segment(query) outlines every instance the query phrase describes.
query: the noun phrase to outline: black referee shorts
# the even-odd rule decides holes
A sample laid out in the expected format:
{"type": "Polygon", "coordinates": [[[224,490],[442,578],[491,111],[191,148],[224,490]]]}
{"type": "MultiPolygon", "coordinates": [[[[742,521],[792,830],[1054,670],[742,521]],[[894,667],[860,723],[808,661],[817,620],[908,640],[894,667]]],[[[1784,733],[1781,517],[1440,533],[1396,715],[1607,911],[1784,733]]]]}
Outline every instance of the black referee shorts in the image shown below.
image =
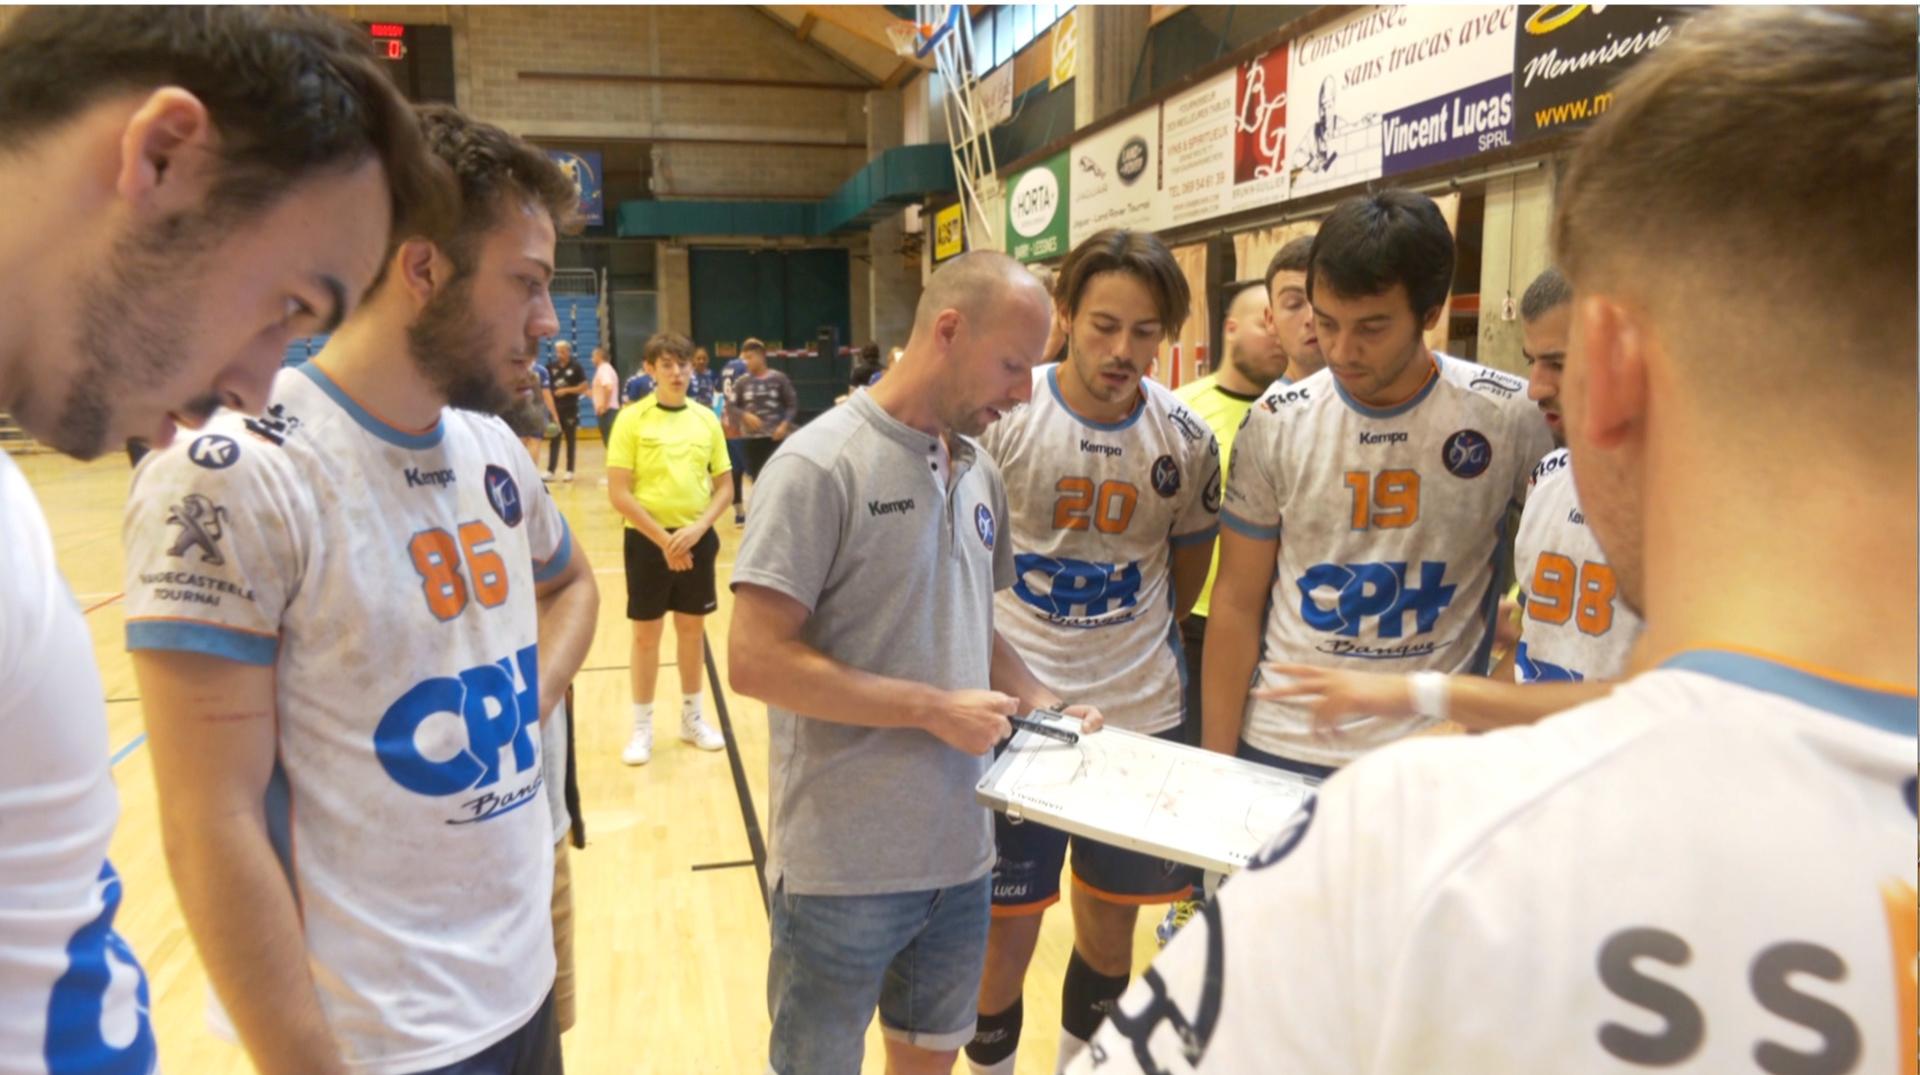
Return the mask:
{"type": "Polygon", "coordinates": [[[661,548],[629,526],[625,531],[624,555],[628,593],[627,618],[636,621],[658,620],[670,611],[688,615],[704,616],[716,610],[715,564],[720,543],[711,528],[693,548],[693,569],[685,571],[669,571],[661,548]]]}

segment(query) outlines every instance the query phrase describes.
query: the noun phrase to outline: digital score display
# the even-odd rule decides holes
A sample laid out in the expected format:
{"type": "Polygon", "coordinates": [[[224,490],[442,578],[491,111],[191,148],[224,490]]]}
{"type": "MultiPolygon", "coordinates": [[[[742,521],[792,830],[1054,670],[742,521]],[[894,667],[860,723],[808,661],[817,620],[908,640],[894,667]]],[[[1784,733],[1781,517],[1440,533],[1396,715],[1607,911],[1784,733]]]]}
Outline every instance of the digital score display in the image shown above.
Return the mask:
{"type": "Polygon", "coordinates": [[[407,54],[405,38],[407,28],[403,24],[373,23],[369,27],[377,52],[388,60],[397,62],[403,60],[407,54]]]}
{"type": "Polygon", "coordinates": [[[385,62],[382,67],[410,101],[454,103],[455,97],[452,30],[449,25],[431,23],[359,22],[374,50],[385,62]]]}

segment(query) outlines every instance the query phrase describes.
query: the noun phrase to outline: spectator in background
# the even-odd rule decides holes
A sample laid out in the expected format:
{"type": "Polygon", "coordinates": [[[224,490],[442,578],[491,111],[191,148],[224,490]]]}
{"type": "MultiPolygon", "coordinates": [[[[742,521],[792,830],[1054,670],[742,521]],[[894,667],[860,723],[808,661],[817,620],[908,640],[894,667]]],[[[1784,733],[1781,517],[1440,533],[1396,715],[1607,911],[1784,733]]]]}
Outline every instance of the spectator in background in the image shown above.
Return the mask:
{"type": "Polygon", "coordinates": [[[622,396],[626,404],[636,403],[651,395],[655,389],[655,381],[645,370],[644,366],[625,382],[622,391],[622,396]]]}
{"type": "MultiPolygon", "coordinates": [[[[797,394],[791,381],[785,374],[768,368],[764,342],[750,337],[741,347],[747,374],[735,379],[728,397],[729,413],[743,433],[747,475],[755,480],[778,446],[792,430],[798,407],[797,394]]],[[[736,521],[744,521],[743,512],[736,507],[736,521]]]]}
{"type": "Polygon", "coordinates": [[[709,369],[710,359],[708,351],[703,347],[696,347],[693,357],[692,375],[687,393],[689,398],[710,409],[714,409],[715,379],[709,369]]]}
{"type": "Polygon", "coordinates": [[[871,342],[860,349],[851,368],[849,378],[849,387],[854,390],[869,386],[878,381],[885,368],[882,363],[880,350],[877,344],[871,342]]]}
{"type": "Polygon", "coordinates": [[[608,448],[610,501],[625,521],[624,542],[628,594],[627,617],[632,622],[631,679],[634,729],[621,758],[628,765],[644,765],[651,757],[653,705],[657,687],[662,629],[666,613],[672,611],[677,644],[676,659],[681,687],[680,738],[702,750],[717,751],[725,745],[721,733],[705,722],[701,711],[701,678],[704,667],[703,617],[717,608],[714,571],[720,542],[710,529],[731,501],[730,466],[720,423],[706,407],[689,406],[686,391],[691,379],[692,342],[677,333],[659,333],[647,342],[642,363],[656,380],[657,390],[648,398],[627,408],[608,448]]]}
{"type": "Polygon", "coordinates": [[[560,455],[561,441],[565,443],[567,467],[559,476],[559,480],[572,482],[576,456],[577,431],[579,423],[579,402],[589,389],[588,377],[573,355],[573,345],[562,339],[554,344],[554,357],[549,370],[552,397],[559,431],[549,450],[548,466],[543,479],[547,481],[554,480],[560,455]]]}
{"type": "Polygon", "coordinates": [[[613,422],[620,408],[620,386],[616,368],[607,347],[595,347],[592,353],[594,370],[591,393],[597,423],[603,442],[610,439],[613,422]]]}
{"type": "Polygon", "coordinates": [[[742,481],[746,466],[744,443],[738,424],[731,415],[729,404],[734,384],[747,374],[747,365],[738,355],[724,363],[716,379],[719,412],[727,438],[729,457],[732,467],[734,522],[736,526],[744,524],[744,493],[742,481]]]}

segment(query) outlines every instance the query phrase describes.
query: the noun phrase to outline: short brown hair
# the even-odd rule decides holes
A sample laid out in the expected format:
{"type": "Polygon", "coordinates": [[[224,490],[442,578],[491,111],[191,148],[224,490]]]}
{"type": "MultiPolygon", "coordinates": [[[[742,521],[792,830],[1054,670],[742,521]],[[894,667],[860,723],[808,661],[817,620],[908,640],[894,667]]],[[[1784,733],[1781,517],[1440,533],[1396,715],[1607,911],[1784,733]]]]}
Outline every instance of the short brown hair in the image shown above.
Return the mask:
{"type": "Polygon", "coordinates": [[[1264,277],[1264,284],[1270,294],[1274,278],[1282,271],[1306,273],[1310,264],[1314,235],[1304,235],[1295,238],[1282,245],[1269,260],[1264,277]]]}
{"type": "Polygon", "coordinates": [[[1154,233],[1121,229],[1105,229],[1086,239],[1071,251],[1061,266],[1053,292],[1055,301],[1072,318],[1092,277],[1107,272],[1121,271],[1140,279],[1154,297],[1162,328],[1168,338],[1177,337],[1191,309],[1190,287],[1167,246],[1154,233]]]}
{"type": "Polygon", "coordinates": [[[219,135],[218,150],[224,166],[207,199],[208,212],[228,224],[271,207],[298,180],[350,170],[378,158],[386,174],[396,235],[450,216],[450,196],[444,172],[427,151],[411,109],[376,60],[364,31],[315,9],[299,7],[219,6],[86,7],[36,6],[20,11],[0,31],[0,152],[14,151],[110,95],[177,85],[204,103],[219,135]]]}
{"type": "Polygon", "coordinates": [[[766,350],[765,344],[759,339],[750,337],[743,342],[740,349],[742,354],[749,352],[756,352],[764,354],[766,350]]]}
{"type": "Polygon", "coordinates": [[[663,357],[670,357],[691,362],[695,351],[692,341],[682,334],[671,332],[659,332],[650,337],[646,343],[643,352],[643,364],[650,365],[654,364],[663,357]]]}
{"type": "Polygon", "coordinates": [[[1723,8],[1699,14],[1616,86],[1614,106],[1582,137],[1559,186],[1554,229],[1555,261],[1581,293],[1599,284],[1645,286],[1650,302],[1671,297],[1640,268],[1683,266],[1685,273],[1725,295],[1717,316],[1745,316],[1749,310],[1792,309],[1781,344],[1805,355],[1833,353],[1902,365],[1912,377],[1916,278],[1915,20],[1912,9],[1781,8],[1723,8]],[[1807,348],[1832,329],[1855,341],[1857,346],[1807,348]]]}
{"type": "Polygon", "coordinates": [[[435,231],[419,231],[443,250],[462,274],[472,269],[479,238],[497,225],[503,214],[517,203],[535,205],[548,211],[557,231],[566,235],[578,230],[576,188],[557,164],[542,151],[499,127],[471,118],[449,105],[418,105],[419,118],[430,148],[451,170],[459,192],[460,216],[451,226],[435,231]]]}

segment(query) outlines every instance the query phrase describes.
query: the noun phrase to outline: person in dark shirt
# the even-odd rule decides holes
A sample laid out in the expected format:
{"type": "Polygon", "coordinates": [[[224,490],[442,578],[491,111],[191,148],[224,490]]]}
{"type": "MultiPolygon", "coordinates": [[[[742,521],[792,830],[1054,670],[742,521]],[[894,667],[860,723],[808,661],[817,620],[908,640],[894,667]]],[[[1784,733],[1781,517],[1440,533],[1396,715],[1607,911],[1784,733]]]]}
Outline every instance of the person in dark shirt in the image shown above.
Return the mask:
{"type": "Polygon", "coordinates": [[[549,368],[557,421],[560,427],[559,436],[554,439],[549,450],[549,464],[544,478],[554,480],[562,441],[565,445],[567,467],[558,476],[560,481],[572,481],[575,462],[580,399],[590,390],[590,382],[587,374],[574,357],[571,343],[562,339],[554,345],[554,356],[549,368]]]}

